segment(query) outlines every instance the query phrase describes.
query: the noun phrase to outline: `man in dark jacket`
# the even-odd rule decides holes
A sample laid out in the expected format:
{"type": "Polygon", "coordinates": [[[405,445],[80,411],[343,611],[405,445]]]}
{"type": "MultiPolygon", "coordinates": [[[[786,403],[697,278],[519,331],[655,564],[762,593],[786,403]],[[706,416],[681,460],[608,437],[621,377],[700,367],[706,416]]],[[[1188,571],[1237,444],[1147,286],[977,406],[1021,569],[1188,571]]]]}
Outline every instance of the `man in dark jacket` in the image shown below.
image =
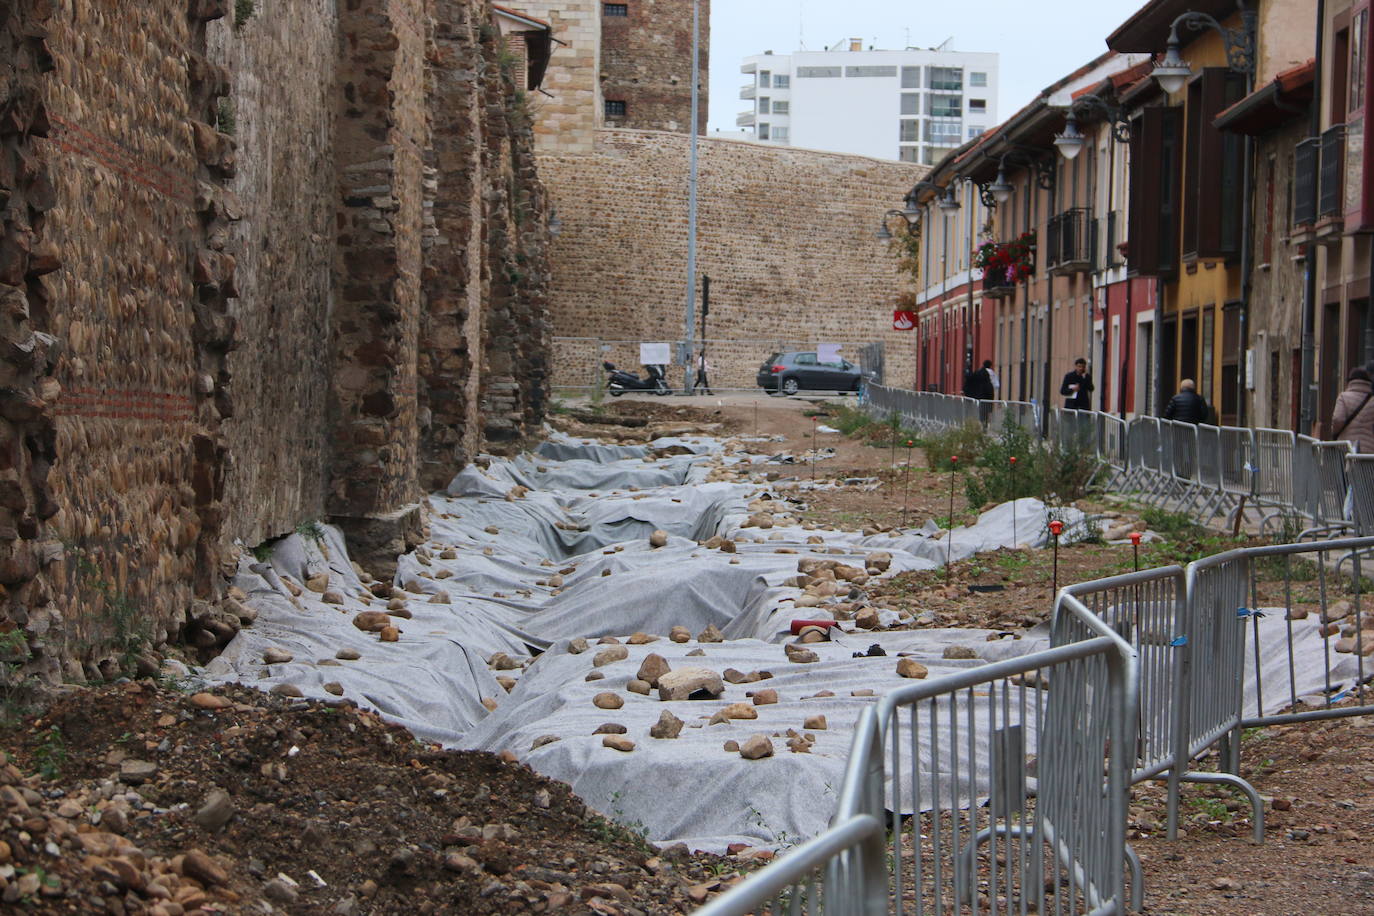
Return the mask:
{"type": "Polygon", "coordinates": [[[1060,393],[1067,398],[1064,405],[1065,409],[1091,410],[1091,405],[1090,393],[1095,389],[1090,376],[1087,371],[1086,359],[1080,358],[1075,361],[1073,370],[1065,375],[1061,385],[1060,393]]]}
{"type": "Polygon", "coordinates": [[[1180,384],[1180,391],[1167,403],[1163,415],[1165,419],[1196,424],[1204,423],[1208,415],[1208,408],[1204,399],[1196,393],[1194,380],[1184,379],[1180,384]]]}

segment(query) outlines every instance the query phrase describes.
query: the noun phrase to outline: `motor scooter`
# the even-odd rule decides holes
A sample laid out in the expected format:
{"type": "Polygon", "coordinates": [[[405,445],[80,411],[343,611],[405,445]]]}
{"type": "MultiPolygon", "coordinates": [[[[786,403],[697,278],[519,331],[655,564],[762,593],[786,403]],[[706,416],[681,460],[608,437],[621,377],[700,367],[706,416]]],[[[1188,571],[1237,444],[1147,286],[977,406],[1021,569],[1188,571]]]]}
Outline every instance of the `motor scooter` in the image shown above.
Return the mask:
{"type": "Polygon", "coordinates": [[[671,392],[666,381],[665,367],[660,365],[645,365],[646,377],[642,379],[636,374],[619,369],[610,362],[603,362],[603,368],[608,374],[606,386],[608,392],[615,398],[628,391],[641,391],[650,392],[663,397],[671,392]]]}

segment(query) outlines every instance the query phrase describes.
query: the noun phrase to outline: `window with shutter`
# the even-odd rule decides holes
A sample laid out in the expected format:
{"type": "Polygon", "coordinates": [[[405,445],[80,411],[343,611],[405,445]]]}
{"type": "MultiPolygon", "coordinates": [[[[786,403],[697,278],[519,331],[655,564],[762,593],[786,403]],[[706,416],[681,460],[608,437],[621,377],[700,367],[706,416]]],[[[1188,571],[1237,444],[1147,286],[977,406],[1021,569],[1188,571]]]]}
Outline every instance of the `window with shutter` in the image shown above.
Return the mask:
{"type": "Polygon", "coordinates": [[[1178,226],[1178,210],[1180,191],[1182,112],[1176,107],[1146,108],[1133,123],[1130,145],[1130,162],[1143,165],[1132,169],[1129,196],[1130,209],[1127,236],[1127,259],[1131,275],[1152,276],[1172,276],[1177,270],[1178,226]]]}
{"type": "Polygon", "coordinates": [[[1184,188],[1183,255],[1187,258],[1224,259],[1239,254],[1242,205],[1243,140],[1240,135],[1221,131],[1213,126],[1214,119],[1220,112],[1244,95],[1243,77],[1225,68],[1207,68],[1190,84],[1188,93],[1184,188]]]}

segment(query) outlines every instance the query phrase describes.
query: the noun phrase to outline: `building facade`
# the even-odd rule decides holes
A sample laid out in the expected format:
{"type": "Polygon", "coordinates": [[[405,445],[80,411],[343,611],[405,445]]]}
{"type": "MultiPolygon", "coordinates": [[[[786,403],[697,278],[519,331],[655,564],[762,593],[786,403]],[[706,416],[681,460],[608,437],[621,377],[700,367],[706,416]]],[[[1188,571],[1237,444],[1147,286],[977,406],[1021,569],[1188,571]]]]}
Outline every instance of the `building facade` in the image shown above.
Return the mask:
{"type": "Polygon", "coordinates": [[[929,165],[997,122],[998,55],[930,49],[866,50],[856,38],[826,50],[778,55],[768,52],[746,58],[740,70],[749,78],[739,93],[751,106],[737,118],[737,124],[761,142],[892,159],[929,165]]]}

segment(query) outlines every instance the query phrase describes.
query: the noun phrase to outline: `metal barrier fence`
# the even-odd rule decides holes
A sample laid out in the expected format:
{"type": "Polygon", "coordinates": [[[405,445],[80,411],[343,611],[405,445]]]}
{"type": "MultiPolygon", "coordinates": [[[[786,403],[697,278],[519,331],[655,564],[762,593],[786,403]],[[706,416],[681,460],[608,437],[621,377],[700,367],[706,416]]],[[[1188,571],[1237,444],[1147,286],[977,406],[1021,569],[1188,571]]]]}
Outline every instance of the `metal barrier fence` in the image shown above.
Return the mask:
{"type": "Polygon", "coordinates": [[[861,715],[833,827],[697,911],[708,916],[818,912],[870,916],[908,913],[1017,913],[1036,912],[1112,914],[1125,912],[1125,839],[1128,760],[1122,749],[1131,747],[1137,711],[1135,657],[1129,646],[1105,625],[1090,626],[1091,638],[913,685],[891,693],[861,715]]]}
{"type": "MultiPolygon", "coordinates": [[[[1123,839],[1129,785],[1150,778],[1168,779],[1168,836],[1177,836],[1181,782],[1222,784],[1244,793],[1251,803],[1255,841],[1264,840],[1263,806],[1257,792],[1238,772],[1243,728],[1374,713],[1374,615],[1364,610],[1363,558],[1374,552],[1374,536],[1237,549],[1194,562],[1069,586],[1058,593],[1051,625],[1052,649],[900,689],[862,714],[833,828],[753,876],[700,911],[715,916],[771,913],[1008,912],[1124,912],[1125,866],[1131,867],[1132,908],[1143,902],[1139,862],[1123,839]],[[1221,771],[1194,770],[1191,763],[1217,746],[1221,771]]],[[[1374,523],[1374,487],[1359,489],[1353,512],[1358,526],[1374,523]]],[[[1374,478],[1374,456],[1346,456],[1350,479],[1374,478]]]]}
{"type": "MultiPolygon", "coordinates": [[[[1101,477],[1113,491],[1136,493],[1145,504],[1187,514],[1201,525],[1218,518],[1253,517],[1263,530],[1282,520],[1307,536],[1339,534],[1354,529],[1350,504],[1360,498],[1351,488],[1374,485],[1374,476],[1347,478],[1346,457],[1355,453],[1352,443],[1321,441],[1282,430],[1198,425],[1151,417],[1135,417],[1128,422],[1101,412],[1051,408],[1045,427],[1048,441],[1063,448],[1089,449],[1101,463],[1101,477]]],[[[1012,421],[1031,431],[1041,429],[1040,405],[1017,402],[990,401],[871,385],[863,402],[870,412],[881,415],[898,414],[907,425],[928,434],[978,421],[995,434],[1012,421]]]]}

